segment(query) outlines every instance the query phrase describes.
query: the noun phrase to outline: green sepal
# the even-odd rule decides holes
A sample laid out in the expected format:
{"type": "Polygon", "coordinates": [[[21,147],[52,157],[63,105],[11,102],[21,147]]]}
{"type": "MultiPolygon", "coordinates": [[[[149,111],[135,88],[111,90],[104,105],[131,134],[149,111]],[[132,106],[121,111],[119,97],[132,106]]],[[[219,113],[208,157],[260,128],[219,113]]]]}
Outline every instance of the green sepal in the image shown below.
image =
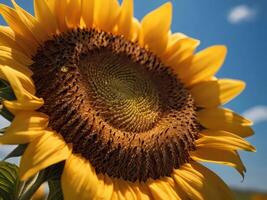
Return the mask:
{"type": "Polygon", "coordinates": [[[3,200],[12,200],[17,199],[18,195],[19,187],[20,187],[20,183],[18,175],[18,168],[16,165],[5,162],[4,161],[0,161],[0,199],[3,200]]]}
{"type": "Polygon", "coordinates": [[[10,85],[4,80],[0,79],[0,98],[6,100],[15,100],[16,98],[16,97],[10,85]]]}
{"type": "Polygon", "coordinates": [[[59,163],[54,165],[47,168],[45,171],[46,176],[48,180],[49,192],[49,194],[47,200],[63,200],[63,194],[62,192],[60,180],[62,172],[63,172],[65,162],[61,162],[59,163]]]}
{"type": "Polygon", "coordinates": [[[2,106],[2,101],[7,100],[11,101],[16,99],[15,95],[10,85],[4,80],[0,79],[0,115],[1,115],[9,121],[12,121],[14,117],[4,106],[3,104],[2,106]]]}
{"type": "Polygon", "coordinates": [[[14,115],[8,111],[5,107],[2,106],[4,105],[0,105],[1,106],[3,107],[1,108],[0,109],[0,115],[1,115],[6,119],[11,122],[14,118],[14,115]]]}
{"type": "Polygon", "coordinates": [[[47,200],[63,200],[64,198],[63,199],[63,194],[62,192],[60,180],[51,180],[49,181],[48,182],[49,190],[49,194],[47,200]]]}

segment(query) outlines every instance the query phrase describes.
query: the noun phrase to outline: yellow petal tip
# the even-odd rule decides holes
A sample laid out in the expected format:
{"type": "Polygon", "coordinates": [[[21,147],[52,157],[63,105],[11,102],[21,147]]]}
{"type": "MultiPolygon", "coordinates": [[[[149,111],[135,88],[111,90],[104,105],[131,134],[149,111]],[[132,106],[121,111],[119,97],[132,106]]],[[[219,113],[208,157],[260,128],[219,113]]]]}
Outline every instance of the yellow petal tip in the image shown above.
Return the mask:
{"type": "Polygon", "coordinates": [[[215,46],[219,49],[218,50],[222,51],[220,52],[226,55],[227,53],[227,46],[223,45],[219,45],[215,46]]]}
{"type": "Polygon", "coordinates": [[[239,88],[240,94],[246,87],[246,83],[244,81],[238,80],[233,80],[233,83],[238,90],[239,88]]]}
{"type": "Polygon", "coordinates": [[[165,3],[161,6],[163,7],[170,10],[171,12],[172,8],[172,3],[169,1],[165,3]]]}
{"type": "Polygon", "coordinates": [[[163,12],[169,13],[169,17],[171,18],[172,17],[172,13],[173,7],[171,2],[167,2],[163,4],[159,9],[163,12]]]}
{"type": "Polygon", "coordinates": [[[256,148],[255,147],[251,145],[251,152],[257,152],[256,148]]]}

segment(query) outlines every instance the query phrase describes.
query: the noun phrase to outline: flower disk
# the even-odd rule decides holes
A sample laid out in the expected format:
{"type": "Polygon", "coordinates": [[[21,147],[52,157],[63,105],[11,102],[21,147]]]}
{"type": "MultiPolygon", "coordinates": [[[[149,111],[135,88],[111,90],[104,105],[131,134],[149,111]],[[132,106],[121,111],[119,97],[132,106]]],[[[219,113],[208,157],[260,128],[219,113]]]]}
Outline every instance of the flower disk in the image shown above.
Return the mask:
{"type": "Polygon", "coordinates": [[[145,181],[150,178],[156,179],[163,176],[170,176],[173,170],[178,168],[183,164],[189,162],[189,151],[195,149],[194,141],[198,138],[200,127],[197,121],[194,103],[192,96],[170,68],[164,65],[154,54],[134,43],[127,40],[122,36],[118,36],[102,31],[94,29],[74,29],[53,37],[54,39],[46,41],[33,58],[34,63],[31,67],[34,73],[33,77],[36,87],[38,96],[44,99],[44,106],[39,110],[50,117],[49,126],[62,135],[66,142],[72,144],[74,152],[80,154],[93,165],[97,173],[107,174],[111,177],[122,178],[129,181],[145,181]]]}

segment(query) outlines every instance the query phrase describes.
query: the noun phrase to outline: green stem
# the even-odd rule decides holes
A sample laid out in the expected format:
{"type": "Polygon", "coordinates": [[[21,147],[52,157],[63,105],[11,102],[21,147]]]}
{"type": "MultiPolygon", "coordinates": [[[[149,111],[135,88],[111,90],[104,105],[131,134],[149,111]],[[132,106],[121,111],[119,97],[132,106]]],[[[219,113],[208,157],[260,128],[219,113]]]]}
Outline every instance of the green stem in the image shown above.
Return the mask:
{"type": "Polygon", "coordinates": [[[27,200],[31,199],[34,194],[39,188],[46,180],[45,175],[44,177],[44,172],[40,172],[34,184],[23,194],[21,196],[19,199],[20,200],[27,200]]]}

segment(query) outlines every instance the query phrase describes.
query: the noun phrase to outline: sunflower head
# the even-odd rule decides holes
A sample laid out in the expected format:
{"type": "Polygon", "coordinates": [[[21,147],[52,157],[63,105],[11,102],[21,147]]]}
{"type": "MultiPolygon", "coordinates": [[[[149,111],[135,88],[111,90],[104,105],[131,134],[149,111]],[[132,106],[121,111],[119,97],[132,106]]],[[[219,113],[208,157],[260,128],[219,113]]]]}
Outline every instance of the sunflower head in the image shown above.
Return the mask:
{"type": "Polygon", "coordinates": [[[133,17],[133,0],[124,0],[121,5],[115,0],[34,0],[35,13],[34,17],[12,1],[14,8],[0,4],[0,12],[10,26],[0,28],[0,77],[7,82],[14,94],[14,99],[4,99],[3,106],[14,118],[11,125],[0,139],[1,144],[28,144],[21,158],[20,171],[21,179],[26,180],[40,171],[64,161],[64,169],[60,174],[62,191],[65,199],[225,199],[232,199],[232,194],[224,183],[212,172],[198,163],[198,161],[214,162],[235,167],[242,176],[245,169],[236,150],[256,151],[244,138],[253,134],[250,121],[230,110],[219,107],[239,94],[245,88],[242,81],[227,79],[218,79],[214,76],[224,61],[227,48],[219,45],[210,47],[199,52],[194,53],[200,42],[183,34],[170,32],[172,7],[171,3],[167,3],[145,16],[141,22],[133,17]]]}
{"type": "Polygon", "coordinates": [[[101,31],[82,29],[78,29],[66,33],[46,42],[33,59],[34,63],[31,67],[34,73],[33,78],[36,84],[37,96],[42,97],[45,103],[40,110],[50,116],[50,126],[64,137],[66,141],[73,144],[73,150],[91,161],[97,172],[132,181],[140,180],[145,181],[149,178],[157,178],[171,174],[172,170],[187,162],[189,158],[189,150],[194,150],[195,146],[193,142],[198,136],[200,126],[197,121],[193,97],[170,68],[164,65],[154,54],[134,43],[127,40],[121,36],[117,36],[101,31]],[[117,160],[113,163],[107,162],[107,160],[117,160]],[[177,156],[174,152],[180,155],[179,159],[174,158],[177,156]],[[140,168],[142,162],[147,164],[140,168]],[[129,167],[133,169],[129,175],[129,167]],[[167,158],[170,162],[162,160],[167,158]],[[160,163],[165,163],[163,168],[160,163]]]}

